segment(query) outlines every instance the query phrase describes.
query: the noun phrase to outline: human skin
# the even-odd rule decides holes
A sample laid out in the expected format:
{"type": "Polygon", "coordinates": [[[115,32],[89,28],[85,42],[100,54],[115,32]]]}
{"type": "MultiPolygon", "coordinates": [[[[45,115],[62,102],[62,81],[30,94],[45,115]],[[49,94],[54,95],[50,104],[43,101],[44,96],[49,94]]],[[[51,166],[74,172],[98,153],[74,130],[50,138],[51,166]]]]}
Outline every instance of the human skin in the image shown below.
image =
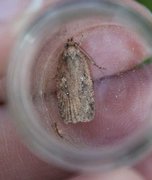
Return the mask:
{"type": "MultiPolygon", "coordinates": [[[[152,179],[152,174],[150,173],[151,159],[151,155],[134,167],[130,168],[122,168],[108,173],[100,174],[101,173],[93,174],[81,174],[77,172],[69,171],[62,168],[57,167],[53,164],[48,164],[38,158],[29,151],[23,144],[19,134],[17,133],[7,108],[7,101],[5,91],[5,83],[6,71],[8,64],[9,54],[17,36],[16,31],[13,31],[14,24],[19,18],[23,12],[28,6],[31,2],[30,0],[26,1],[19,1],[15,0],[15,1],[8,0],[0,2],[0,8],[9,10],[6,12],[0,11],[0,17],[1,21],[0,26],[0,100],[1,104],[0,109],[0,118],[1,122],[0,127],[0,179],[11,180],[37,180],[42,179],[49,180],[68,179],[70,178],[74,180],[82,180],[86,179],[93,180],[99,179],[104,180],[114,179],[129,180],[141,180],[143,179],[148,180],[152,179]]],[[[126,38],[125,34],[123,29],[118,29],[118,31],[114,31],[114,27],[108,26],[107,29],[108,34],[112,41],[115,37],[118,32],[120,35],[124,43],[126,38]]],[[[96,49],[97,51],[99,46],[98,35],[97,31],[94,35],[90,35],[84,44],[84,47],[88,48],[88,51],[91,51],[90,47],[90,42],[94,42],[94,47],[96,43],[96,49]]],[[[149,13],[142,7],[137,4],[131,0],[124,0],[124,3],[126,3],[138,10],[146,16],[149,16],[149,13]]],[[[141,49],[139,54],[139,48],[136,48],[133,57],[135,61],[145,53],[145,49],[141,49]]],[[[128,39],[128,52],[133,40],[133,38],[128,39]]],[[[105,49],[105,58],[109,51],[109,47],[107,50],[105,44],[101,47],[105,49]]],[[[128,53],[124,54],[120,54],[119,57],[123,56],[128,57],[128,53]]],[[[55,3],[58,1],[54,0],[46,3],[55,3]]],[[[111,50],[115,47],[115,43],[111,45],[111,50]]],[[[45,3],[44,6],[48,6],[45,3]]],[[[94,52],[91,53],[94,54],[94,52]]]]}

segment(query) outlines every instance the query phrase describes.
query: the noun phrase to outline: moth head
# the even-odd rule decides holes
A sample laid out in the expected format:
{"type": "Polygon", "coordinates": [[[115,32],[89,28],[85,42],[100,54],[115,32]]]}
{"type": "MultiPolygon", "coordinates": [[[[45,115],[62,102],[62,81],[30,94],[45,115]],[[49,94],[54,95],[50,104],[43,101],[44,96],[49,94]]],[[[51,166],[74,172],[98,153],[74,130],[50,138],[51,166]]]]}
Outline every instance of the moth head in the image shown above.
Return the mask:
{"type": "Polygon", "coordinates": [[[66,45],[65,43],[65,47],[66,49],[70,47],[70,46],[74,46],[77,47],[78,45],[78,43],[74,41],[73,37],[72,36],[69,40],[68,38],[66,45]]]}

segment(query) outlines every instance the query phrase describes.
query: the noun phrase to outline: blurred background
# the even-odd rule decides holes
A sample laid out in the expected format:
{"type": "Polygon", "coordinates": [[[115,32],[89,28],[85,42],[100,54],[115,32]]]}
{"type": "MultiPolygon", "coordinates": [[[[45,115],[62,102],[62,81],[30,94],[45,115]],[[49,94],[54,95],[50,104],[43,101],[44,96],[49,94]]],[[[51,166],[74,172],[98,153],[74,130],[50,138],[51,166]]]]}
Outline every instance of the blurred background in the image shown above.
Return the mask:
{"type": "Polygon", "coordinates": [[[152,11],[152,1],[150,0],[135,0],[138,2],[144,5],[150,10],[152,11]]]}

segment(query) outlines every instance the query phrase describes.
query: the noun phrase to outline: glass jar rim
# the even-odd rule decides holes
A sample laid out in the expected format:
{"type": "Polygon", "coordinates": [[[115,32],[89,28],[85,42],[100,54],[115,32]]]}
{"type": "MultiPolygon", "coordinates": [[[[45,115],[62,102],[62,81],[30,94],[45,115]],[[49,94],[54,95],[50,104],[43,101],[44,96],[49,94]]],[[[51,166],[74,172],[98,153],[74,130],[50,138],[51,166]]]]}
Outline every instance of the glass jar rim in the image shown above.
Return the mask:
{"type": "Polygon", "coordinates": [[[147,19],[136,12],[119,1],[115,1],[105,0],[107,1],[99,0],[93,0],[95,1],[87,0],[82,0],[80,1],[73,1],[61,4],[55,7],[51,7],[33,22],[29,25],[25,32],[22,33],[12,54],[11,60],[9,65],[7,81],[8,95],[9,107],[12,114],[19,130],[23,135],[25,140],[30,148],[30,149],[49,162],[53,160],[56,163],[64,166],[71,169],[86,170],[92,170],[109,168],[122,165],[128,163],[130,164],[136,162],[143,153],[144,152],[148,151],[149,147],[151,147],[151,138],[147,138],[151,136],[150,129],[146,136],[140,142],[129,144],[126,143],[126,146],[116,148],[112,150],[100,152],[86,152],[73,150],[73,148],[58,143],[52,139],[48,135],[40,126],[35,120],[39,118],[33,109],[32,104],[29,103],[30,97],[29,87],[29,83],[25,80],[29,78],[28,72],[31,66],[31,58],[34,53],[36,49],[32,49],[25,59],[24,57],[22,63],[20,60],[24,53],[25,54],[29,45],[28,50],[33,44],[37,36],[41,33],[41,29],[46,25],[52,21],[52,27],[56,23],[62,23],[66,21],[66,20],[70,21],[74,18],[81,18],[82,16],[86,16],[91,13],[93,15],[112,14],[117,12],[116,18],[121,21],[126,16],[127,25],[131,22],[137,22],[134,26],[139,27],[141,32],[145,37],[150,46],[152,46],[152,38],[151,34],[152,30],[152,23],[147,19]],[[35,39],[32,38],[35,33],[35,39]],[[16,94],[17,91],[20,94],[16,94]]]}

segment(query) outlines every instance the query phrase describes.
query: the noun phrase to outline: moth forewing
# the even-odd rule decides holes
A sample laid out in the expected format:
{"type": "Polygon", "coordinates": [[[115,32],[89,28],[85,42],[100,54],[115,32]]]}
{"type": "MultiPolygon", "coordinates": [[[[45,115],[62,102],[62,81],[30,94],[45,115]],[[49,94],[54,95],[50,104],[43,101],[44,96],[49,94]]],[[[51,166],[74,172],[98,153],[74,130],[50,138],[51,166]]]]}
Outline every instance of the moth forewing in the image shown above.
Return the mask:
{"type": "Polygon", "coordinates": [[[57,83],[56,81],[57,87],[56,85],[57,91],[57,98],[59,110],[61,117],[66,124],[70,123],[87,122],[93,120],[95,113],[95,102],[94,97],[93,82],[91,77],[90,66],[90,61],[91,61],[84,51],[82,51],[78,44],[73,41],[73,39],[67,41],[67,43],[61,55],[61,59],[59,59],[59,62],[57,70],[57,83]]]}

